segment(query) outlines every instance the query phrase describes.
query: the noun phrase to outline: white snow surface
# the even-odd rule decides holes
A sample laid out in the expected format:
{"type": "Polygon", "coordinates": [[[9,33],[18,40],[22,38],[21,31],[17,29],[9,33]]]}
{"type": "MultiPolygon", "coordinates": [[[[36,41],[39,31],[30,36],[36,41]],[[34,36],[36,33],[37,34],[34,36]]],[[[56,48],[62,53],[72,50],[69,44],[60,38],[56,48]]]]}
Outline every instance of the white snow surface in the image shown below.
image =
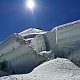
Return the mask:
{"type": "Polygon", "coordinates": [[[45,31],[38,29],[34,28],[30,28],[28,29],[23,31],[19,33],[21,36],[25,36],[35,34],[42,34],[47,33],[45,31]]]}
{"type": "Polygon", "coordinates": [[[78,20],[68,23],[57,26],[56,27],[52,29],[52,31],[56,29],[57,28],[62,28],[73,25],[78,24],[80,23],[80,20],[78,20]]]}
{"type": "Polygon", "coordinates": [[[32,71],[31,73],[27,74],[15,75],[5,76],[0,78],[0,80],[80,80],[80,68],[78,67],[70,61],[67,59],[61,58],[57,58],[52,60],[51,60],[44,63],[39,66],[32,71]]]}

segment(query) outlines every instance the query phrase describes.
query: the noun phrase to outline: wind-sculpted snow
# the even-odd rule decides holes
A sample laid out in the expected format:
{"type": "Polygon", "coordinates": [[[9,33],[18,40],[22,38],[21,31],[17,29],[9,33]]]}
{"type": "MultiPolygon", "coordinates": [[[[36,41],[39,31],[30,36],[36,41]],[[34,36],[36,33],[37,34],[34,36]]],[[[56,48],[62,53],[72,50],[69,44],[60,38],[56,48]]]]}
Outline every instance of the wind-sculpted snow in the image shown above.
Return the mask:
{"type": "Polygon", "coordinates": [[[42,34],[47,33],[45,31],[34,28],[30,28],[28,29],[23,31],[18,34],[20,35],[27,38],[28,37],[34,37],[38,34],[42,34]]]}
{"type": "Polygon", "coordinates": [[[78,67],[70,61],[68,59],[60,58],[56,58],[58,59],[51,60],[47,62],[45,62],[36,68],[30,73],[28,74],[14,75],[10,76],[12,75],[8,76],[5,76],[0,78],[0,80],[80,80],[80,68],[78,67]]]}
{"type": "MultiPolygon", "coordinates": [[[[56,79],[58,79],[54,77],[58,75],[58,77],[62,75],[63,76],[65,77],[66,75],[70,74],[71,79],[75,78],[76,75],[77,77],[80,70],[77,66],[78,70],[74,69],[73,71],[73,66],[75,69],[76,65],[80,67],[80,20],[78,20],[76,21],[62,25],[56,27],[50,31],[45,31],[33,28],[28,29],[23,31],[19,33],[15,33],[10,36],[2,42],[0,44],[0,70],[6,72],[10,74],[14,74],[31,73],[28,75],[30,79],[30,74],[31,76],[35,73],[35,76],[37,76],[36,73],[38,73],[40,77],[40,72],[41,74],[43,73],[45,74],[45,78],[42,80],[48,80],[46,79],[52,80],[52,78],[56,79]],[[44,62],[51,60],[54,64],[53,63],[52,67],[48,66],[51,65],[51,62],[49,62],[49,65],[47,65],[45,65],[50,67],[50,69],[49,70],[48,67],[43,66],[45,67],[45,69],[41,68],[40,69],[42,70],[38,70],[38,72],[35,72],[38,67],[36,66],[38,66],[44,62]],[[69,65],[66,60],[60,59],[59,60],[61,61],[58,61],[57,57],[64,58],[71,60],[74,64],[72,64],[69,60],[69,65]],[[47,75],[51,75],[50,77],[46,77],[47,75]],[[65,69],[61,68],[61,66],[64,67],[64,68],[65,69]],[[65,64],[66,62],[68,66],[65,64]],[[69,69],[68,67],[70,67],[70,71],[69,69]],[[59,63],[60,63],[62,64],[59,65],[59,63]],[[36,69],[33,68],[37,67],[36,69]],[[58,67],[57,65],[58,65],[60,66],[58,67]],[[58,69],[59,67],[60,67],[60,69],[58,69]],[[46,69],[47,69],[47,71],[45,70],[46,69]],[[53,71],[54,73],[51,72],[53,71]],[[59,73],[60,71],[60,75],[59,73]],[[72,66],[69,66],[70,65],[72,66]]],[[[42,74],[41,77],[43,77],[42,74]]],[[[33,79],[36,80],[36,78],[33,79]]],[[[62,78],[61,76],[60,78],[62,78]]]]}

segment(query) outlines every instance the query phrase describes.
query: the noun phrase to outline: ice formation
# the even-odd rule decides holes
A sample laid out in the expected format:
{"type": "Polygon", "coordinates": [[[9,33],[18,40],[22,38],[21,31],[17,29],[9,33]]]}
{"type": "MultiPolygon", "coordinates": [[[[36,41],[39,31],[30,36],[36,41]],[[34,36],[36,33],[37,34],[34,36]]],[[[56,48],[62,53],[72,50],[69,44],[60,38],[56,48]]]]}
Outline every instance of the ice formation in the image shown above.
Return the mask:
{"type": "Polygon", "coordinates": [[[80,20],[78,20],[64,25],[58,26],[53,29],[50,31],[45,31],[33,28],[28,29],[19,33],[15,33],[8,37],[7,39],[0,43],[0,70],[8,73],[11,74],[27,73],[33,70],[35,67],[44,62],[58,57],[65,58],[69,59],[70,60],[78,66],[80,66],[80,53],[79,55],[80,51],[79,52],[80,48],[80,20]]]}

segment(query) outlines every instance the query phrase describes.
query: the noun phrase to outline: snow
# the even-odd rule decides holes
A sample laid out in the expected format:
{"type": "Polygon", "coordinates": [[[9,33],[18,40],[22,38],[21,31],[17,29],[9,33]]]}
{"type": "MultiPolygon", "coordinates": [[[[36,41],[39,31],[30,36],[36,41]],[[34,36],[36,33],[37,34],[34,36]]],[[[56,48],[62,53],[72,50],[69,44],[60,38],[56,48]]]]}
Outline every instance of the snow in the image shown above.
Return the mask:
{"type": "Polygon", "coordinates": [[[53,32],[56,28],[62,29],[66,27],[72,26],[80,23],[80,20],[78,20],[68,23],[60,25],[52,29],[53,32]]]}
{"type": "MultiPolygon", "coordinates": [[[[0,44],[0,63],[3,63],[6,61],[7,62],[6,66],[7,66],[5,71],[9,73],[9,74],[9,76],[0,78],[0,80],[9,80],[13,79],[14,80],[18,79],[19,80],[23,79],[24,80],[54,80],[80,80],[80,46],[80,20],[78,20],[76,21],[62,25],[56,27],[51,31],[45,31],[33,28],[28,29],[19,33],[15,33],[10,36],[5,40],[1,43],[0,44]],[[13,74],[22,74],[22,75],[10,75],[12,73],[13,74]],[[57,57],[61,57],[62,58],[57,58],[57,57]],[[21,73],[26,73],[26,74],[23,74],[21,73]],[[30,73],[28,74],[27,74],[28,72],[30,73]],[[78,65],[79,67],[77,67],[78,65]],[[12,72],[10,73],[8,72],[12,72]],[[66,58],[68,59],[65,59],[66,58]]],[[[0,64],[0,66],[3,67],[2,64],[0,64]]],[[[0,69],[2,70],[1,68],[0,69]]],[[[4,69],[3,70],[4,72],[4,69]]]]}
{"type": "MultiPolygon", "coordinates": [[[[45,60],[47,59],[45,58],[39,54],[38,53],[40,52],[36,53],[38,52],[34,50],[36,49],[32,47],[36,47],[37,48],[36,46],[39,45],[39,42],[41,42],[40,39],[41,41],[40,36],[39,38],[40,40],[38,42],[38,44],[36,42],[35,44],[37,44],[37,45],[34,46],[33,44],[33,46],[31,45],[33,38],[29,38],[32,37],[34,37],[35,33],[37,35],[45,33],[44,31],[38,29],[32,28],[29,29],[24,31],[20,33],[15,33],[10,36],[4,41],[0,44],[0,56],[1,54],[0,58],[0,62],[3,63],[5,61],[9,62],[8,63],[5,71],[9,73],[10,71],[10,74],[14,72],[15,73],[25,73],[29,72],[35,67],[41,63],[45,60]],[[23,34],[29,35],[27,37],[27,39],[24,39],[23,34]]],[[[43,48],[42,48],[43,50],[45,45],[44,40],[44,39],[41,35],[43,43],[42,44],[40,47],[44,44],[43,48]]],[[[36,39],[38,40],[38,38],[36,39]]]]}
{"type": "Polygon", "coordinates": [[[46,57],[46,61],[49,60],[56,58],[54,57],[54,53],[51,51],[43,51],[38,54],[44,57],[45,59],[46,57]]]}
{"type": "Polygon", "coordinates": [[[55,57],[62,57],[69,58],[67,57],[71,54],[74,54],[77,48],[80,49],[80,20],[76,20],[78,21],[71,22],[63,25],[58,26],[54,28],[53,29],[52,31],[45,34],[43,35],[45,35],[46,43],[46,49],[51,50],[53,50],[55,57]]]}
{"type": "Polygon", "coordinates": [[[79,78],[80,80],[80,68],[79,68],[76,66],[71,62],[67,59],[60,58],[56,58],[58,59],[51,60],[47,62],[46,62],[34,69],[32,73],[34,77],[35,76],[38,76],[46,78],[43,80],[53,80],[53,79],[55,80],[58,79],[56,80],[60,79],[64,80],[64,79],[68,80],[69,79],[78,79],[79,78]]]}
{"type": "Polygon", "coordinates": [[[75,54],[70,54],[68,58],[69,59],[75,64],[80,67],[80,49],[77,50],[73,53],[75,54]]]}
{"type": "Polygon", "coordinates": [[[80,68],[78,67],[70,61],[67,59],[61,58],[57,58],[52,60],[51,60],[44,63],[39,66],[32,71],[31,73],[27,74],[15,75],[5,76],[0,78],[0,80],[80,80],[80,68]]]}
{"type": "Polygon", "coordinates": [[[47,33],[45,31],[38,29],[34,28],[30,28],[28,29],[23,31],[19,33],[21,36],[26,36],[34,34],[42,34],[47,33]]]}
{"type": "Polygon", "coordinates": [[[11,51],[12,50],[14,49],[12,48],[16,49],[19,45],[20,47],[20,42],[19,42],[21,40],[19,37],[21,37],[17,35],[19,34],[13,33],[15,34],[13,34],[10,36],[0,44],[0,55],[2,55],[11,51]],[[18,37],[19,39],[19,40],[18,42],[17,39],[18,41],[18,37]]]}
{"type": "Polygon", "coordinates": [[[31,42],[32,45],[34,49],[38,52],[45,51],[46,50],[46,46],[45,42],[44,35],[39,35],[41,34],[38,35],[35,37],[34,38],[31,42]]]}
{"type": "Polygon", "coordinates": [[[41,63],[40,62],[42,62],[44,60],[45,60],[43,57],[40,56],[39,54],[36,54],[36,52],[33,49],[32,47],[28,46],[28,44],[25,45],[25,44],[23,44],[16,49],[13,49],[13,50],[5,54],[5,55],[2,56],[0,59],[0,61],[4,62],[5,59],[7,61],[9,62],[9,65],[8,66],[11,66],[12,69],[10,69],[10,67],[7,68],[6,71],[9,71],[12,70],[12,73],[14,71],[15,73],[26,73],[32,70],[34,67],[41,63]],[[31,69],[29,70],[29,68],[31,69]],[[31,68],[30,67],[31,67],[31,68]],[[7,69],[8,69],[8,70],[7,69]]]}

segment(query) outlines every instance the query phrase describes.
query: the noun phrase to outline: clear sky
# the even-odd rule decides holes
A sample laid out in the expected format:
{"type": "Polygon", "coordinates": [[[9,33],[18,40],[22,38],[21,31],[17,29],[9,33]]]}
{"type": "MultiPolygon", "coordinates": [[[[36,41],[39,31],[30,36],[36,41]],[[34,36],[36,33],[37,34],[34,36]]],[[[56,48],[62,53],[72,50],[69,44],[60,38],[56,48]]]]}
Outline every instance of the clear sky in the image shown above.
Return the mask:
{"type": "Polygon", "coordinates": [[[51,30],[53,27],[63,24],[74,21],[80,19],[80,0],[33,0],[36,2],[36,6],[34,10],[34,17],[36,25],[36,27],[34,24],[31,11],[27,8],[25,8],[25,1],[27,0],[0,0],[0,41],[3,40],[10,35],[15,32],[19,32],[31,27],[33,27],[45,30],[51,30]]]}

